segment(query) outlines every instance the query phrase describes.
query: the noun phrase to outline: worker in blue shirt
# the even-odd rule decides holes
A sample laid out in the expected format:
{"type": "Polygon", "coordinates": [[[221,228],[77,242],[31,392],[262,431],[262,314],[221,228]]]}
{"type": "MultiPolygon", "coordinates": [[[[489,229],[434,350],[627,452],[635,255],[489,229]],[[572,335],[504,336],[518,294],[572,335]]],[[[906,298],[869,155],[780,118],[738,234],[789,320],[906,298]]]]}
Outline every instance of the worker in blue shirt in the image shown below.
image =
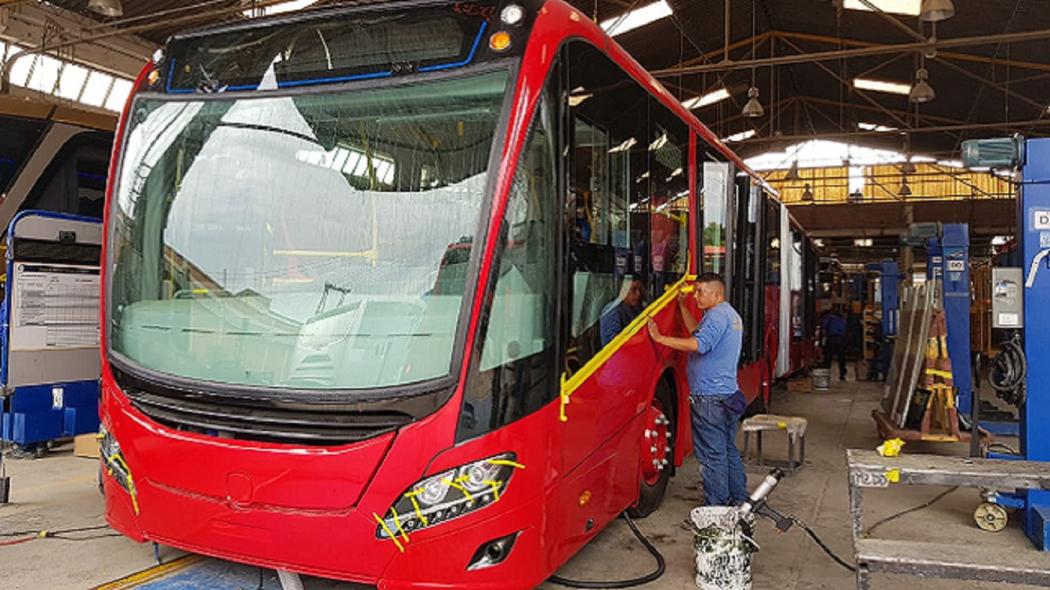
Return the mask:
{"type": "Polygon", "coordinates": [[[747,499],[746,476],[736,442],[737,427],[748,403],[738,387],[737,374],[742,344],[743,324],[739,315],[725,299],[725,285],[720,276],[710,273],[699,276],[693,295],[704,315],[698,323],[686,304],[686,295],[679,294],[679,307],[683,321],[693,337],[677,338],[662,335],[654,321],[649,321],[649,332],[655,343],[688,353],[687,370],[690,392],[692,433],[697,456],[701,466],[705,503],[710,506],[737,505],[747,499]]]}
{"type": "Polygon", "coordinates": [[[847,375],[846,362],[846,348],[847,322],[842,313],[841,308],[836,306],[822,318],[821,329],[824,340],[823,352],[824,368],[830,369],[833,358],[837,358],[838,362],[840,381],[844,381],[847,375]]]}

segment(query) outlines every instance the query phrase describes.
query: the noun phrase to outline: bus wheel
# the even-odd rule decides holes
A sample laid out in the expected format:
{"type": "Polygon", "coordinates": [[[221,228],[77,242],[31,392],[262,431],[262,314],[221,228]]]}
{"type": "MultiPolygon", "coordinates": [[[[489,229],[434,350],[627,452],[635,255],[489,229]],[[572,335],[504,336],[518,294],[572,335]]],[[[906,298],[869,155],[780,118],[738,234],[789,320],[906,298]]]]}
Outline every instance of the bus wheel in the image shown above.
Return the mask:
{"type": "Polygon", "coordinates": [[[672,390],[665,381],[661,380],[658,385],[646,414],[643,435],[641,442],[640,465],[641,474],[640,495],[637,506],[629,510],[629,515],[638,518],[645,517],[658,509],[665,495],[673,467],[673,439],[675,416],[672,390]]]}

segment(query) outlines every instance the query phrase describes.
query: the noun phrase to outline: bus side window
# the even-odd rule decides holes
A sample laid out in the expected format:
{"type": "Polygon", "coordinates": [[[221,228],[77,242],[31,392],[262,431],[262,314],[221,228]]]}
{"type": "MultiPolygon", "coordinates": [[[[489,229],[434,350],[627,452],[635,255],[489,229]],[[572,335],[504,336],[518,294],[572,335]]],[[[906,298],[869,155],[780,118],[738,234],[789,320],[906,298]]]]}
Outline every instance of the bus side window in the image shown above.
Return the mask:
{"type": "Polygon", "coordinates": [[[651,297],[656,298],[685,275],[688,263],[689,201],[689,127],[654,97],[650,97],[650,118],[648,145],[649,174],[647,178],[649,189],[648,209],[650,214],[650,268],[651,297]]]}
{"type": "Polygon", "coordinates": [[[704,221],[700,243],[703,248],[703,271],[719,274],[728,279],[727,275],[728,213],[729,190],[731,190],[730,167],[728,163],[708,157],[699,158],[698,183],[702,189],[702,202],[704,214],[704,221]]]}
{"type": "Polygon", "coordinates": [[[763,320],[762,315],[764,294],[761,288],[762,271],[760,251],[761,243],[764,238],[761,225],[764,219],[764,205],[762,188],[747,175],[738,175],[736,179],[737,191],[736,234],[735,245],[737,255],[733,258],[734,269],[733,276],[734,286],[732,290],[733,304],[741,316],[745,326],[741,362],[745,364],[758,359],[761,353],[763,320]]]}
{"type": "Polygon", "coordinates": [[[619,335],[651,300],[648,292],[650,259],[649,192],[649,95],[645,90],[598,50],[583,42],[572,42],[566,48],[568,71],[568,108],[570,112],[569,215],[569,289],[570,293],[569,326],[566,366],[570,373],[578,370],[619,335]]]}
{"type": "Polygon", "coordinates": [[[558,171],[552,105],[546,92],[538,107],[515,172],[502,224],[499,228],[500,244],[496,253],[498,265],[492,280],[495,284],[487,296],[479,340],[482,344],[472,363],[456,437],[460,441],[475,437],[510,423],[539,409],[557,395],[559,368],[555,356],[556,290],[557,188],[558,171]]]}

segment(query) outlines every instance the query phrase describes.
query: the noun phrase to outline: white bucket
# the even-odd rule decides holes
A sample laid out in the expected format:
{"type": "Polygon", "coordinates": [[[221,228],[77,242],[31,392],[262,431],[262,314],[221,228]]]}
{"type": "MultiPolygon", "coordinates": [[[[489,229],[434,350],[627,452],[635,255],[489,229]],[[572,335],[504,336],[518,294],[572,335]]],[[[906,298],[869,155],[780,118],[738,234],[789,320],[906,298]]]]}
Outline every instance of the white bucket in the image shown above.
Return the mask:
{"type": "Polygon", "coordinates": [[[813,386],[815,390],[828,390],[830,386],[831,373],[830,369],[816,368],[811,371],[813,382],[813,386]]]}
{"type": "Polygon", "coordinates": [[[694,529],[694,544],[696,567],[696,585],[701,590],[751,590],[751,563],[753,553],[758,550],[758,546],[751,537],[754,527],[754,517],[750,514],[742,518],[736,507],[713,506],[694,508],[690,514],[694,529]]]}

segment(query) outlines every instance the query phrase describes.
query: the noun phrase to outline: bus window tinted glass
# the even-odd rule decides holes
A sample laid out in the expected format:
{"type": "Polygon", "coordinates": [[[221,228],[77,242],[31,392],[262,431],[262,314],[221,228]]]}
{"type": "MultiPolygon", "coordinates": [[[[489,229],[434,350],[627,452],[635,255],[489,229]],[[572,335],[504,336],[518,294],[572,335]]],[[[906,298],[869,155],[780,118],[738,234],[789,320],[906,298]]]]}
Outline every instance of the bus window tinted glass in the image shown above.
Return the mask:
{"type": "Polygon", "coordinates": [[[201,88],[212,90],[262,90],[359,79],[380,79],[414,71],[425,72],[465,65],[488,51],[487,44],[481,42],[490,25],[486,19],[496,7],[474,2],[475,10],[465,10],[461,2],[449,6],[399,12],[385,12],[381,15],[360,12],[339,16],[333,15],[264,27],[176,39],[168,50],[169,60],[164,64],[168,92],[193,92],[201,88]]]}
{"type": "Polygon", "coordinates": [[[228,96],[211,100],[171,101],[140,97],[133,106],[122,169],[112,206],[109,243],[117,271],[111,277],[107,322],[113,351],[135,364],[181,377],[232,384],[313,390],[380,388],[435,379],[449,374],[473,245],[484,200],[490,156],[509,74],[503,70],[466,77],[348,92],[261,98],[228,96]]]}
{"type": "Polygon", "coordinates": [[[650,249],[652,296],[657,297],[686,273],[688,261],[689,204],[689,177],[688,173],[689,131],[687,125],[654,98],[650,98],[652,122],[650,126],[648,143],[649,177],[650,249]]]}
{"type": "Polygon", "coordinates": [[[589,45],[579,42],[568,45],[568,106],[572,123],[569,188],[571,203],[570,269],[571,313],[568,364],[570,371],[579,368],[625,329],[650,300],[650,218],[651,194],[649,160],[650,136],[648,93],[609,59],[589,45]]]}
{"type": "Polygon", "coordinates": [[[112,136],[104,132],[74,137],[58,154],[19,208],[20,210],[35,209],[99,218],[103,216],[104,198],[112,140],[112,136]]]}
{"type": "Polygon", "coordinates": [[[31,120],[5,116],[0,118],[0,127],[3,131],[0,135],[0,194],[6,192],[24,163],[31,153],[48,124],[43,121],[31,120]]]}
{"type": "Polygon", "coordinates": [[[704,260],[703,271],[726,275],[728,229],[728,215],[727,204],[729,200],[729,192],[732,188],[730,176],[730,164],[722,162],[706,161],[701,163],[704,219],[703,236],[704,260]]]}
{"type": "Polygon", "coordinates": [[[480,358],[475,360],[468,383],[458,438],[466,439],[502,426],[538,409],[557,393],[557,364],[554,358],[556,242],[557,232],[556,199],[557,173],[553,117],[549,98],[546,94],[538,109],[525,147],[518,164],[508,198],[505,216],[500,228],[501,244],[497,254],[499,263],[490,305],[483,320],[483,341],[480,358]]]}

